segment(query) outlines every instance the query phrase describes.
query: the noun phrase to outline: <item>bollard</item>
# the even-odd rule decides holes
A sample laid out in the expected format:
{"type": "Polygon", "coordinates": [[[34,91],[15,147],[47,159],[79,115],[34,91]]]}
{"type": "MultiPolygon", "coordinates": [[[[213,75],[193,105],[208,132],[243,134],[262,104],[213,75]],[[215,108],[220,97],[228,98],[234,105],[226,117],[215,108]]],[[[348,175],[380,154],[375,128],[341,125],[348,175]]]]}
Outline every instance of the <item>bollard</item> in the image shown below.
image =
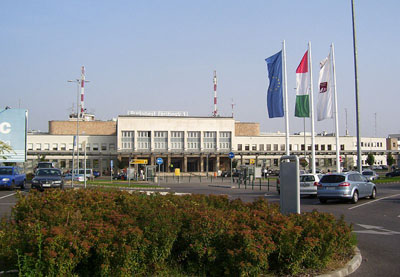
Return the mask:
{"type": "Polygon", "coordinates": [[[261,191],[262,182],[261,181],[261,177],[259,180],[260,188],[261,191]]]}

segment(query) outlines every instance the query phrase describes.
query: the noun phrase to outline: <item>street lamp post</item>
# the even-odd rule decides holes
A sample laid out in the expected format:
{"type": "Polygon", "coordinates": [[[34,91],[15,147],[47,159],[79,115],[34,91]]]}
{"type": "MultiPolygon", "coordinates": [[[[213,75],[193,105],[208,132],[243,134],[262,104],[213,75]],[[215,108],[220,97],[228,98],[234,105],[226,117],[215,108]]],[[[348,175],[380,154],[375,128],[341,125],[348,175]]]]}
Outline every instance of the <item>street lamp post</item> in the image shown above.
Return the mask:
{"type": "MultiPolygon", "coordinates": [[[[79,79],[75,79],[77,80],[68,80],[68,82],[76,82],[77,84],[77,102],[76,117],[77,125],[76,138],[77,156],[77,174],[79,174],[79,120],[80,116],[79,101],[79,90],[81,82],[79,79]]],[[[74,169],[73,167],[72,172],[72,184],[73,186],[74,169]]]]}

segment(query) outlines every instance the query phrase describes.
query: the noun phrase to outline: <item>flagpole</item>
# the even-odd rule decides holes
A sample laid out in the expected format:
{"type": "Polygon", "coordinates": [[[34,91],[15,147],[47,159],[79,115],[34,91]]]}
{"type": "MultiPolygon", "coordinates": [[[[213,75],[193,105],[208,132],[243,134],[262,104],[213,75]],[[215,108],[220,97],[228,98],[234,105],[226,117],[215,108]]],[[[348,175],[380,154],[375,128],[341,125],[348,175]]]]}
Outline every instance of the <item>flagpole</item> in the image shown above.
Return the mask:
{"type": "Polygon", "coordinates": [[[357,146],[357,171],[361,173],[362,171],[362,161],[361,144],[360,123],[360,114],[359,101],[358,80],[358,75],[357,54],[356,29],[355,23],[355,19],[354,0],[351,0],[352,14],[353,37],[354,62],[355,82],[355,87],[356,109],[356,124],[357,146]]]}
{"type": "Polygon", "coordinates": [[[314,130],[315,130],[314,126],[314,122],[313,95],[313,88],[312,69],[311,49],[311,42],[309,42],[308,45],[308,53],[309,57],[308,62],[309,60],[308,67],[309,65],[310,83],[310,108],[311,116],[310,114],[311,124],[311,144],[312,162],[311,160],[312,166],[312,174],[315,174],[316,172],[315,150],[315,135],[314,130]]]}
{"type": "Polygon", "coordinates": [[[335,113],[335,123],[336,143],[336,168],[337,172],[341,172],[340,161],[340,151],[339,136],[338,117],[337,95],[336,86],[336,79],[335,64],[334,49],[334,45],[332,42],[331,47],[331,53],[333,76],[334,99],[335,113]]]}
{"type": "Polygon", "coordinates": [[[287,81],[286,62],[286,55],[285,40],[283,40],[282,47],[283,68],[283,78],[284,76],[283,84],[285,103],[285,112],[284,110],[285,115],[286,135],[286,155],[288,156],[290,155],[289,144],[289,124],[288,109],[288,105],[287,86],[287,81]]]}

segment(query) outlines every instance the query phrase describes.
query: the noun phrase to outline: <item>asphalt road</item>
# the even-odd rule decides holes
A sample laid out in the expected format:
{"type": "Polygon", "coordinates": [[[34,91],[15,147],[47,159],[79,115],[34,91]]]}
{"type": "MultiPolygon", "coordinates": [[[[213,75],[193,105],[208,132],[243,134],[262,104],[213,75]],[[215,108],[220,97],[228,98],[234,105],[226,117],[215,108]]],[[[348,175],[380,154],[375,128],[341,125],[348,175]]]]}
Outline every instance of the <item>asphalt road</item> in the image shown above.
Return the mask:
{"type": "MultiPolygon", "coordinates": [[[[353,224],[358,241],[358,246],[363,257],[363,261],[359,269],[350,276],[400,276],[400,183],[395,184],[377,184],[378,192],[377,199],[373,200],[367,199],[361,199],[357,204],[353,204],[336,201],[332,201],[325,204],[320,204],[317,198],[301,197],[301,212],[306,212],[314,210],[332,213],[338,217],[344,215],[346,222],[353,224]]],[[[203,182],[201,183],[182,183],[178,184],[172,183],[161,183],[159,191],[183,193],[216,194],[221,194],[226,195],[231,199],[241,198],[244,201],[252,201],[260,197],[262,197],[273,203],[279,203],[279,197],[273,185],[271,186],[269,192],[265,186],[260,190],[256,185],[252,191],[251,186],[246,189],[244,187],[238,188],[236,184],[232,188],[228,182],[220,183],[203,182]]],[[[0,216],[10,216],[12,207],[16,202],[15,191],[0,191],[0,216]]],[[[28,189],[21,193],[29,193],[28,189]]]]}

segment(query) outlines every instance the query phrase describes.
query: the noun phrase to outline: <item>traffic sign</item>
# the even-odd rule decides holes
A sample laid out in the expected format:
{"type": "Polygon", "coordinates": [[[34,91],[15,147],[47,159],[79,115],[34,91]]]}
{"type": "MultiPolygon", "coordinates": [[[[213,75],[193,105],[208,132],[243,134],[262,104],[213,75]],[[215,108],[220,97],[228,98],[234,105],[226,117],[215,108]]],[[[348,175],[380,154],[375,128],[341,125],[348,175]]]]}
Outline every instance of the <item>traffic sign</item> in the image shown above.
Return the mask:
{"type": "Polygon", "coordinates": [[[163,164],[163,159],[161,158],[157,158],[156,163],[159,165],[163,164]]]}
{"type": "Polygon", "coordinates": [[[131,162],[131,164],[148,164],[148,160],[138,159],[133,159],[131,162]]]}
{"type": "Polygon", "coordinates": [[[228,155],[230,159],[233,159],[235,156],[233,152],[230,152],[228,155]]]}
{"type": "Polygon", "coordinates": [[[113,160],[110,160],[110,167],[113,168],[113,160]]]}
{"type": "Polygon", "coordinates": [[[255,159],[250,159],[250,164],[253,165],[255,164],[255,159]]]}

